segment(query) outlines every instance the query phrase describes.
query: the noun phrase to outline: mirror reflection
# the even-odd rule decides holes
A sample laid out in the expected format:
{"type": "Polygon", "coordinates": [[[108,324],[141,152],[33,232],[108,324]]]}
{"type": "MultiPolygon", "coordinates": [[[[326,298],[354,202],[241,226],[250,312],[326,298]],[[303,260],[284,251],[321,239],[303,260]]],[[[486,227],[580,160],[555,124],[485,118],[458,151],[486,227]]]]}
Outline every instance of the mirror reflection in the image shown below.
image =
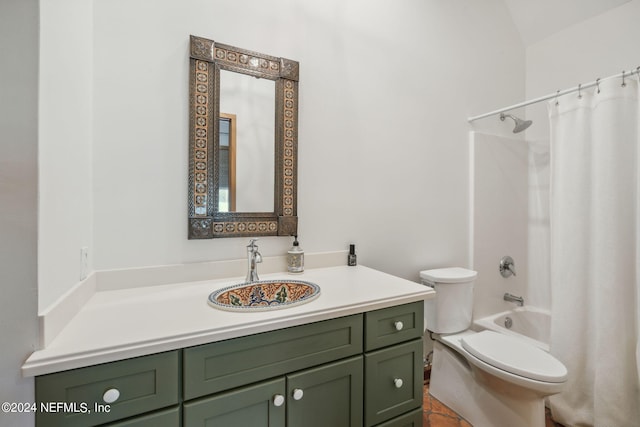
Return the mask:
{"type": "Polygon", "coordinates": [[[220,75],[219,156],[219,185],[218,212],[274,212],[275,140],[274,118],[275,114],[275,82],[267,79],[259,79],[248,75],[221,70],[220,75]]]}

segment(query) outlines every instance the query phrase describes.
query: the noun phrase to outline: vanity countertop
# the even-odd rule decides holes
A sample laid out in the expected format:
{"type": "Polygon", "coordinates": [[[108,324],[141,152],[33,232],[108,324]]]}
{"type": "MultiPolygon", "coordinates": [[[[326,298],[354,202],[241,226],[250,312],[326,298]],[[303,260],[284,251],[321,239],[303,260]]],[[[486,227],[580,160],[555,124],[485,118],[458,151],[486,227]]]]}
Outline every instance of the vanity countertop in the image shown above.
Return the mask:
{"type": "Polygon", "coordinates": [[[432,288],[362,266],[352,267],[340,266],[307,270],[301,275],[273,274],[260,275],[262,280],[285,278],[314,282],[321,287],[321,295],[316,299],[304,304],[279,310],[248,312],[223,311],[210,306],[207,301],[209,294],[217,289],[242,282],[243,278],[233,278],[142,287],[96,292],[48,346],[33,353],[22,366],[23,376],[34,376],[129,358],[269,331],[388,307],[430,298],[435,295],[432,288]]]}

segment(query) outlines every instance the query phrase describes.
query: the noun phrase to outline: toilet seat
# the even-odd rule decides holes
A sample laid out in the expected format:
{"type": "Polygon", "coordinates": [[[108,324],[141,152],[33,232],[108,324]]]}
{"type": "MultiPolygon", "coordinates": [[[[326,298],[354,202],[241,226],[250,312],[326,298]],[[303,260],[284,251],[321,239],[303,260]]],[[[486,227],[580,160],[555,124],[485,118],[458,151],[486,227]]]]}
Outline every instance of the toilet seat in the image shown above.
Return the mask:
{"type": "Polygon", "coordinates": [[[508,373],[538,381],[552,383],[562,383],[566,381],[568,373],[566,368],[562,363],[546,352],[516,338],[487,330],[464,336],[460,341],[463,349],[476,358],[485,363],[508,373]]]}

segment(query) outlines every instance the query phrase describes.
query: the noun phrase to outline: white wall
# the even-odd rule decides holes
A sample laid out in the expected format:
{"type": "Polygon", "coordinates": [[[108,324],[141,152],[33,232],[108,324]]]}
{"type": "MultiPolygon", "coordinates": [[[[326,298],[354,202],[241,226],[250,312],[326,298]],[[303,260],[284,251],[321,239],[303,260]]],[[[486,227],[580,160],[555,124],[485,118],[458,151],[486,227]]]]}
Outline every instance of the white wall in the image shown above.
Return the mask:
{"type": "MultiPolygon", "coordinates": [[[[0,336],[2,343],[0,354],[0,402],[33,402],[33,379],[21,378],[20,366],[37,345],[37,136],[38,44],[38,0],[3,0],[0,4],[0,77],[0,167],[0,282],[2,293],[0,300],[0,336]]],[[[33,414],[10,414],[0,413],[0,424],[15,426],[33,425],[33,414]]]]}
{"type": "MultiPolygon", "coordinates": [[[[451,2],[415,0],[392,2],[366,0],[309,2],[289,0],[244,1],[95,0],[93,4],[93,68],[85,70],[93,75],[93,152],[82,154],[92,159],[93,213],[93,241],[84,222],[73,226],[54,214],[55,206],[42,204],[41,214],[53,219],[42,226],[65,254],[51,255],[43,270],[57,265],[56,277],[41,283],[50,301],[77,282],[77,253],[85,235],[92,248],[94,269],[108,269],[239,258],[245,255],[246,239],[187,240],[188,43],[190,34],[300,62],[299,161],[299,233],[302,247],[309,252],[343,249],[356,242],[360,263],[417,281],[419,269],[470,264],[469,211],[469,155],[466,117],[500,105],[516,102],[524,96],[524,52],[503,2],[462,0],[451,2]]],[[[282,254],[290,245],[290,239],[263,238],[259,243],[263,256],[282,254]]],[[[41,156],[45,172],[59,161],[69,169],[79,166],[70,156],[65,162],[53,153],[51,157],[41,156]]],[[[67,201],[79,183],[59,182],[59,198],[67,201]]],[[[43,59],[68,49],[65,44],[48,44],[43,59]]],[[[67,25],[67,17],[46,15],[49,27],[67,25]]],[[[57,137],[53,142],[63,149],[72,142],[57,137]]],[[[490,131],[498,122],[479,124],[490,131]]],[[[83,79],[68,86],[84,87],[83,79]]],[[[82,195],[83,206],[91,197],[82,195]]],[[[42,249],[43,256],[54,248],[42,249]]]]}
{"type": "MultiPolygon", "coordinates": [[[[570,27],[528,47],[526,51],[527,70],[526,85],[527,98],[533,98],[552,93],[559,89],[564,89],[595,81],[599,77],[606,77],[636,68],[640,63],[636,41],[640,39],[640,28],[637,24],[640,17],[640,0],[634,0],[607,12],[570,27]]],[[[527,117],[534,120],[534,124],[527,132],[527,139],[536,143],[531,146],[530,195],[530,222],[529,243],[531,292],[536,292],[542,301],[540,305],[550,307],[549,272],[549,156],[548,145],[549,125],[546,102],[527,108],[527,117]]]]}
{"type": "MultiPolygon", "coordinates": [[[[620,73],[623,70],[635,69],[640,63],[636,41],[640,35],[640,28],[637,24],[640,17],[640,0],[634,0],[607,12],[570,27],[526,48],[527,73],[526,84],[527,98],[532,98],[552,93],[559,89],[574,87],[581,83],[591,83],[597,79],[620,73]]],[[[527,117],[536,121],[537,125],[530,128],[527,138],[532,140],[547,139],[549,134],[549,127],[545,102],[527,109],[527,117]]],[[[578,96],[575,94],[566,96],[578,96]]]]}
{"type": "Polygon", "coordinates": [[[55,0],[41,2],[39,116],[39,263],[38,267],[39,309],[44,309],[80,280],[81,247],[89,248],[89,271],[92,267],[93,251],[92,142],[93,135],[92,112],[93,72],[92,2],[84,0],[55,0]]]}

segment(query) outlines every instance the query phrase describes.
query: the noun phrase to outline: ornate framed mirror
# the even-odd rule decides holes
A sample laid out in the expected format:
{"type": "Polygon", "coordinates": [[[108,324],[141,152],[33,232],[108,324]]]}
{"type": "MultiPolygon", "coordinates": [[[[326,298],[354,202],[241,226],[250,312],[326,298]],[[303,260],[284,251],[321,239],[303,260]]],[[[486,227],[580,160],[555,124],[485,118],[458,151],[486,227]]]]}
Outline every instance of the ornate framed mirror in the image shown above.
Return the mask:
{"type": "Polygon", "coordinates": [[[263,54],[215,42],[201,37],[190,36],[189,113],[188,239],[203,239],[227,237],[297,235],[297,149],[299,64],[295,61],[263,54]]]}

